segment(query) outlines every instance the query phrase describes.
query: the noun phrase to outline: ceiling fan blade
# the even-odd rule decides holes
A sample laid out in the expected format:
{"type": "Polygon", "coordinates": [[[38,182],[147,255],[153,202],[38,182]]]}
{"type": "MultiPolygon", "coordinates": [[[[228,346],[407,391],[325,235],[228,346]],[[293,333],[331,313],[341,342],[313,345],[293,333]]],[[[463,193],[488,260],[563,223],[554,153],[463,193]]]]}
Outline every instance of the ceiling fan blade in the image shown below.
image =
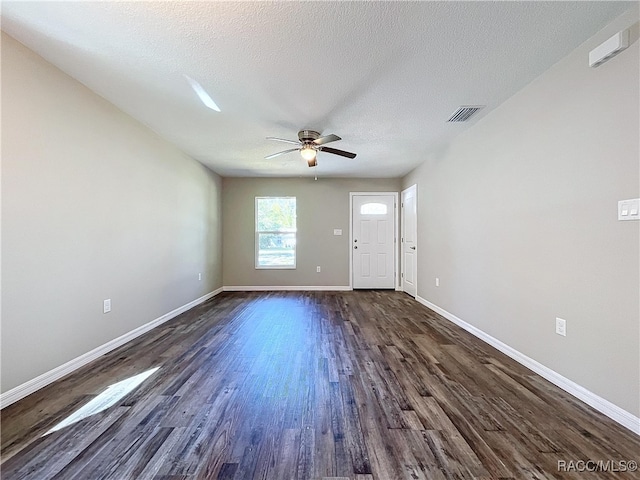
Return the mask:
{"type": "Polygon", "coordinates": [[[330,134],[316,139],[312,142],[316,145],[324,145],[324,144],[340,140],[342,138],[334,134],[330,134]]]}
{"type": "Polygon", "coordinates": [[[274,158],[278,156],[299,150],[299,148],[293,148],[295,149],[290,149],[266,156],[264,158],[268,160],[274,158]]]}
{"type": "Polygon", "coordinates": [[[297,145],[301,145],[301,142],[297,141],[293,141],[285,139],[283,139],[275,137],[266,137],[267,140],[272,140],[279,141],[283,142],[297,145]]]}
{"type": "Polygon", "coordinates": [[[355,159],[356,155],[357,154],[329,147],[322,147],[318,149],[324,152],[330,153],[353,159],[354,157],[355,159]]]}

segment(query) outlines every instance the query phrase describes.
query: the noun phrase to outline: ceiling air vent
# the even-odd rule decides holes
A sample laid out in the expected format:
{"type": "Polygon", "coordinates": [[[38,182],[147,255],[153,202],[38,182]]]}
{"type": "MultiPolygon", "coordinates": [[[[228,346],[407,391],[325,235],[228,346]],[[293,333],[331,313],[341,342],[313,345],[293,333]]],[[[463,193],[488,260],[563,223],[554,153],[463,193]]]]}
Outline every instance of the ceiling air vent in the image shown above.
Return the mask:
{"type": "Polygon", "coordinates": [[[461,106],[451,115],[447,122],[465,122],[477,112],[485,106],[461,106]]]}

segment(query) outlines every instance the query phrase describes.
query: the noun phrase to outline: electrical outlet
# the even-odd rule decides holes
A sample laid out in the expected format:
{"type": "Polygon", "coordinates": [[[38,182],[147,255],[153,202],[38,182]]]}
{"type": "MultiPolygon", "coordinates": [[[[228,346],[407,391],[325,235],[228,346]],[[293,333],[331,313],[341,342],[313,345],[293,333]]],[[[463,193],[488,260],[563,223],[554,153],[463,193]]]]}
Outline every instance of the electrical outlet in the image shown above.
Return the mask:
{"type": "Polygon", "coordinates": [[[321,266],[317,266],[316,268],[316,272],[319,273],[321,272],[321,266]]]}
{"type": "Polygon", "coordinates": [[[103,313],[105,313],[105,314],[111,311],[111,299],[105,299],[103,303],[103,313]]]}
{"type": "Polygon", "coordinates": [[[562,336],[566,336],[566,320],[559,318],[556,317],[556,332],[557,334],[562,336]]]}
{"type": "Polygon", "coordinates": [[[202,277],[201,273],[198,273],[198,280],[201,281],[202,277]]]}
{"type": "Polygon", "coordinates": [[[435,280],[435,286],[438,287],[440,286],[440,282],[439,277],[436,277],[435,280]]]}

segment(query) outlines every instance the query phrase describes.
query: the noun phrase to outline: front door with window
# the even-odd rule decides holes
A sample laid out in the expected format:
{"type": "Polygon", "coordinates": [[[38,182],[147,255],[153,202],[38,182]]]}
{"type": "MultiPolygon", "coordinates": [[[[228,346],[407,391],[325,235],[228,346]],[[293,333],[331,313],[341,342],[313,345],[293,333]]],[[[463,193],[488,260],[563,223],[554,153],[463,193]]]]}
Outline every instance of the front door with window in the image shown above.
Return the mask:
{"type": "Polygon", "coordinates": [[[396,282],[395,267],[395,195],[391,194],[372,195],[366,194],[353,194],[352,199],[352,284],[353,288],[391,289],[395,287],[396,282]]]}

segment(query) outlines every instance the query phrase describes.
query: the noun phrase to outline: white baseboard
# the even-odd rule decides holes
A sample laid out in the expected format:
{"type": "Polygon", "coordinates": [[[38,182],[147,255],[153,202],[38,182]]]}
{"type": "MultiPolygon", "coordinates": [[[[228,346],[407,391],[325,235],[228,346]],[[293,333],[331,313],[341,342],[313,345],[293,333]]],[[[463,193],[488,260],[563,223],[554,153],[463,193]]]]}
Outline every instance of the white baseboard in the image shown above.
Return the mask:
{"type": "Polygon", "coordinates": [[[122,345],[133,339],[170,320],[222,292],[224,288],[219,288],[172,311],[100,346],[22,384],[0,395],[0,410],[44,387],[122,345]]]}
{"type": "Polygon", "coordinates": [[[349,291],[353,289],[349,286],[224,286],[223,291],[349,291]]]}
{"type": "Polygon", "coordinates": [[[416,300],[495,348],[557,386],[633,432],[640,435],[640,418],[592,392],[511,347],[438,306],[417,295],[416,300]]]}

